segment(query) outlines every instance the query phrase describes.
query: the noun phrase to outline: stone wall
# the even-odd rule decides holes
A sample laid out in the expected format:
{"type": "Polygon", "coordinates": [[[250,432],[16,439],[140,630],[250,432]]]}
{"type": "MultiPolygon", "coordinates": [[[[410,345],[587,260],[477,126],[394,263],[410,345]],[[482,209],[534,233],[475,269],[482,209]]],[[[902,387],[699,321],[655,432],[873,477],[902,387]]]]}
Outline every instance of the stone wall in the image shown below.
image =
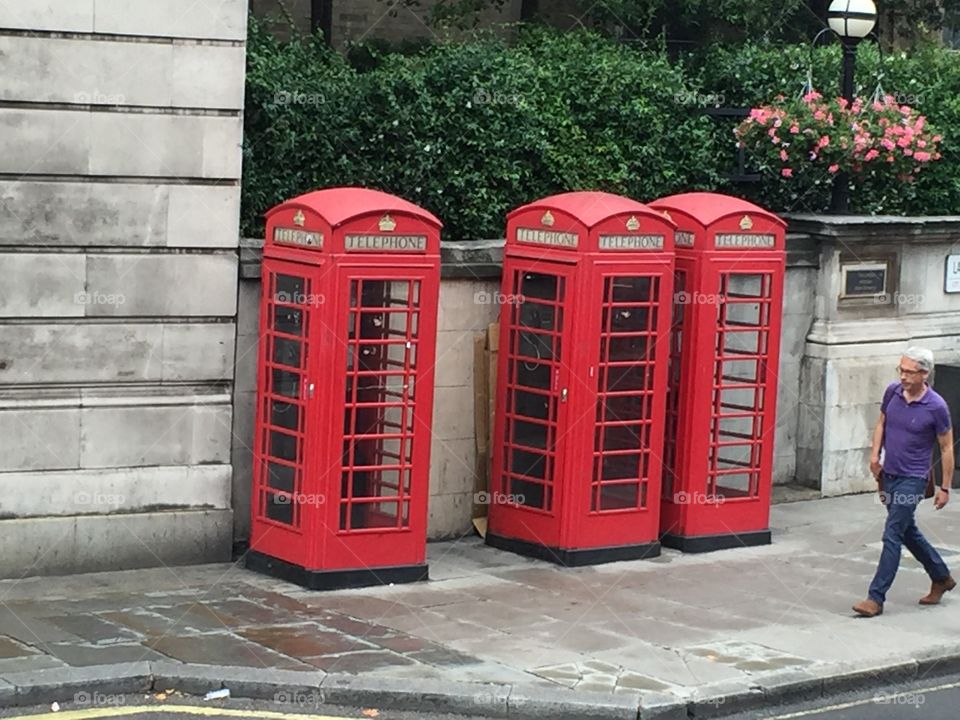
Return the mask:
{"type": "Polygon", "coordinates": [[[815,238],[821,255],[812,327],[806,341],[801,364],[801,397],[803,405],[797,436],[797,477],[800,482],[820,489],[825,496],[872,490],[876,487],[868,469],[872,431],[877,421],[883,388],[898,379],[894,370],[904,349],[913,344],[931,348],[939,365],[960,363],[960,294],[944,293],[945,262],[960,240],[960,218],[833,218],[817,216],[795,216],[790,224],[815,238]],[[844,263],[889,262],[889,287],[885,301],[843,299],[842,268],[844,263]]]}
{"type": "Polygon", "coordinates": [[[129,0],[0,0],[0,58],[0,132],[5,141],[0,160],[0,318],[4,341],[0,353],[0,438],[0,576],[96,570],[229,559],[231,544],[231,428],[237,280],[237,245],[247,4],[240,0],[216,2],[129,0]]]}

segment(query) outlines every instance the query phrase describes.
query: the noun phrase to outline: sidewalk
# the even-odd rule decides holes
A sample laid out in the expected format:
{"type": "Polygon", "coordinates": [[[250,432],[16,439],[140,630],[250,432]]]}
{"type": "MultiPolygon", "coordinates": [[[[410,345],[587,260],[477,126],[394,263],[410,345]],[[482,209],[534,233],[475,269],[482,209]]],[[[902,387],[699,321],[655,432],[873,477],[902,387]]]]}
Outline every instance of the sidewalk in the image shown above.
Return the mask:
{"type": "MultiPolygon", "coordinates": [[[[199,692],[225,684],[237,695],[269,697],[303,705],[304,691],[313,690],[308,700],[383,707],[407,706],[513,717],[638,717],[686,717],[689,709],[698,717],[781,701],[960,670],[960,593],[949,594],[940,608],[921,608],[916,601],[930,587],[920,565],[906,556],[881,618],[855,619],[849,606],[863,598],[879,555],[884,510],[870,495],[776,505],[773,509],[774,545],[691,556],[665,550],[661,558],[568,570],[488,548],[476,537],[429,545],[430,583],[316,594],[227,564],[0,581],[0,706],[71,699],[75,688],[125,686],[199,692]]],[[[920,526],[952,565],[960,554],[960,511],[952,505],[937,514],[929,501],[918,512],[920,526]]]]}

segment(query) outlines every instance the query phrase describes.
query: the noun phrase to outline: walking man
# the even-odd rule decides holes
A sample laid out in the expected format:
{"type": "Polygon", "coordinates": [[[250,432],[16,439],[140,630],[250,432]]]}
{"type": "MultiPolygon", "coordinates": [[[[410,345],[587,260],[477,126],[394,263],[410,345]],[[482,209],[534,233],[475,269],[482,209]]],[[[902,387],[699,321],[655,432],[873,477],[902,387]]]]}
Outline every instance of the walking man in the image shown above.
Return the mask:
{"type": "Polygon", "coordinates": [[[940,442],[943,485],[935,491],[935,509],[940,510],[947,504],[954,470],[953,436],[949,410],[943,398],[926,384],[934,364],[932,351],[912,346],[904,354],[897,369],[900,380],[887,386],[882,400],[880,416],[873,435],[870,469],[878,482],[880,492],[888,513],[883,535],[883,547],[877,571],[869,589],[868,598],[852,607],[860,616],[873,617],[882,614],[886,594],[896,576],[903,544],[923,566],[932,581],[931,591],[918,601],[923,605],[937,605],[944,594],[957,585],[940,555],[923,536],[916,524],[914,514],[926,488],[934,443],[940,442]]]}

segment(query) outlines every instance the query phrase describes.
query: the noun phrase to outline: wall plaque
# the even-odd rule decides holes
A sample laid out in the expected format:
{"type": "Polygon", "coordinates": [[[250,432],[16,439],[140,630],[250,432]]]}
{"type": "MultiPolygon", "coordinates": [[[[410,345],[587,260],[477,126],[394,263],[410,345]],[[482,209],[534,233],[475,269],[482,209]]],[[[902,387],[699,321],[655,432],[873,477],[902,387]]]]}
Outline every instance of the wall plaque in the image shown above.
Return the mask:
{"type": "Polygon", "coordinates": [[[956,293],[960,292],[960,255],[948,255],[946,259],[944,293],[956,293]]]}
{"type": "Polygon", "coordinates": [[[887,292],[888,263],[884,262],[853,263],[841,265],[842,285],[841,298],[868,298],[883,295],[887,292]]]}

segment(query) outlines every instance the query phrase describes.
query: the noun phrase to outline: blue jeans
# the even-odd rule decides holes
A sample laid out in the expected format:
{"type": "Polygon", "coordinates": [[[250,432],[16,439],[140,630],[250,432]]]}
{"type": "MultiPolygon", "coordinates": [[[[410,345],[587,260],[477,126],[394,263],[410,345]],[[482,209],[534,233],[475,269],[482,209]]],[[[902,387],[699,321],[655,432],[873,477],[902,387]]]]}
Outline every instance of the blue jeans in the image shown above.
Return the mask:
{"type": "Polygon", "coordinates": [[[869,598],[882,604],[898,570],[902,545],[906,546],[909,551],[923,566],[932,581],[945,580],[951,574],[937,550],[927,541],[916,525],[914,513],[923,497],[927,478],[890,475],[883,473],[883,501],[887,508],[888,515],[883,535],[883,548],[876,574],[869,588],[869,598]]]}

